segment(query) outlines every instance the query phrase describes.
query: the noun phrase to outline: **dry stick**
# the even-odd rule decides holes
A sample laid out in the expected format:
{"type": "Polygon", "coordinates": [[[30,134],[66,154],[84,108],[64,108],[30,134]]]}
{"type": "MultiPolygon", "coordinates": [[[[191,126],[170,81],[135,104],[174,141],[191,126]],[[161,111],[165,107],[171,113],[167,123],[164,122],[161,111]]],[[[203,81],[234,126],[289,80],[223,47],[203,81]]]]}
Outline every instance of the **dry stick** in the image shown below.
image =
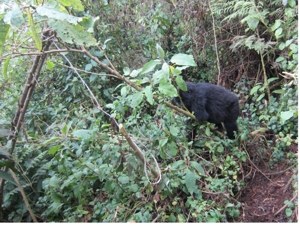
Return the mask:
{"type": "MultiPolygon", "coordinates": [[[[119,129],[121,133],[125,138],[134,151],[136,155],[142,162],[147,164],[149,167],[148,163],[147,163],[143,153],[140,148],[139,148],[128,134],[125,129],[123,125],[121,123],[119,126],[119,129]]],[[[160,178],[160,174],[155,170],[153,169],[155,168],[150,167],[151,172],[155,175],[156,178],[160,178]]]]}
{"type": "Polygon", "coordinates": [[[220,62],[218,52],[217,40],[216,35],[215,22],[213,12],[211,8],[210,1],[210,0],[208,1],[208,5],[211,13],[212,21],[212,25],[214,37],[214,43],[216,55],[217,61],[218,75],[217,80],[217,84],[220,85],[220,76],[221,72],[220,67],[220,62]]]}
{"type": "MultiPolygon", "coordinates": [[[[134,151],[136,156],[145,164],[149,167],[153,175],[157,178],[161,178],[161,175],[152,167],[150,165],[146,160],[142,151],[141,150],[132,139],[128,134],[122,124],[118,124],[114,117],[113,117],[105,111],[104,110],[100,105],[95,96],[89,87],[79,74],[76,69],[69,60],[66,56],[62,55],[65,60],[69,63],[71,69],[74,70],[74,71],[80,79],[81,81],[87,89],[93,101],[98,109],[112,120],[117,127],[118,125],[119,130],[123,136],[124,136],[128,143],[134,151]]],[[[115,74],[116,76],[116,72],[111,74],[115,74]]]]}
{"type": "Polygon", "coordinates": [[[16,183],[17,186],[20,192],[26,207],[31,217],[34,222],[38,222],[31,208],[28,200],[24,190],[20,184],[18,179],[15,173],[11,170],[9,170],[10,173],[12,177],[16,183]]]}
{"type": "MultiPolygon", "coordinates": [[[[19,102],[19,107],[17,112],[13,121],[12,130],[12,134],[9,139],[12,139],[11,153],[14,149],[16,144],[17,137],[23,121],[30,99],[35,87],[38,80],[39,75],[45,60],[47,56],[47,54],[43,54],[45,55],[40,55],[36,56],[35,60],[28,77],[26,83],[26,85],[23,91],[21,98],[19,102]]],[[[48,50],[51,44],[51,42],[46,42],[44,48],[43,46],[43,50],[48,50]]]]}
{"type": "MultiPolygon", "coordinates": [[[[31,69],[21,96],[19,103],[18,111],[17,111],[12,123],[11,134],[8,139],[12,141],[11,146],[11,153],[13,152],[16,144],[17,137],[23,121],[24,119],[25,113],[29,103],[32,94],[38,79],[41,70],[47,55],[42,53],[48,50],[52,42],[48,41],[44,41],[43,44],[43,50],[41,53],[41,55],[37,55],[35,59],[34,63],[31,69]]],[[[21,193],[26,206],[31,215],[33,220],[36,221],[36,219],[28,203],[25,192],[22,190],[20,190],[21,193]]],[[[3,192],[5,181],[4,179],[0,181],[0,208],[1,208],[3,201],[3,192]]],[[[9,170],[6,166],[5,171],[9,170]]],[[[47,36],[48,32],[43,35],[47,36]]]]}

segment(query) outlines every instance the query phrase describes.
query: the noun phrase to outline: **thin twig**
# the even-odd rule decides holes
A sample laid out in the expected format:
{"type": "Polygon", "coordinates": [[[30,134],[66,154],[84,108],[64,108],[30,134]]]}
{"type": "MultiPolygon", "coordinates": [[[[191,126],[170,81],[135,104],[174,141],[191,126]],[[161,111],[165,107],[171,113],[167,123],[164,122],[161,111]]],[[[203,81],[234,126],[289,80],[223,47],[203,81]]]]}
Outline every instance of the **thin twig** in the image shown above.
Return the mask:
{"type": "Polygon", "coordinates": [[[220,85],[220,74],[221,76],[220,62],[219,58],[218,49],[216,33],[215,25],[215,21],[212,9],[210,4],[210,0],[208,1],[208,5],[211,13],[212,21],[212,25],[214,38],[215,54],[216,52],[217,65],[218,71],[217,84],[220,85]]]}
{"type": "Polygon", "coordinates": [[[15,173],[10,169],[9,171],[12,177],[16,183],[17,186],[20,192],[26,207],[31,217],[34,222],[38,222],[37,219],[32,210],[26,195],[24,191],[24,190],[20,184],[18,179],[15,173]]]}

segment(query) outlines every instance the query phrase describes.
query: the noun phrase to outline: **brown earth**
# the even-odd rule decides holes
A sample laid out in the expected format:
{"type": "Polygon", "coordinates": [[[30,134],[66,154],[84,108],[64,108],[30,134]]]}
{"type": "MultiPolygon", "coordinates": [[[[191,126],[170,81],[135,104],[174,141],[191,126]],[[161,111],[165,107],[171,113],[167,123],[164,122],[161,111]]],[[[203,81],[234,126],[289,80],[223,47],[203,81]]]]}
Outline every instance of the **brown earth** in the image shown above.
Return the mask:
{"type": "MultiPolygon", "coordinates": [[[[294,222],[298,222],[298,209],[293,210],[292,217],[291,215],[288,219],[285,213],[286,206],[284,202],[286,200],[294,201],[298,198],[292,186],[295,182],[293,179],[293,169],[286,163],[281,163],[274,166],[271,171],[269,166],[261,160],[259,165],[255,165],[252,161],[248,167],[247,166],[249,172],[245,178],[246,186],[240,195],[239,200],[242,204],[241,215],[237,222],[286,222],[290,221],[294,222]]],[[[297,145],[291,147],[290,151],[297,152],[297,145]]]]}

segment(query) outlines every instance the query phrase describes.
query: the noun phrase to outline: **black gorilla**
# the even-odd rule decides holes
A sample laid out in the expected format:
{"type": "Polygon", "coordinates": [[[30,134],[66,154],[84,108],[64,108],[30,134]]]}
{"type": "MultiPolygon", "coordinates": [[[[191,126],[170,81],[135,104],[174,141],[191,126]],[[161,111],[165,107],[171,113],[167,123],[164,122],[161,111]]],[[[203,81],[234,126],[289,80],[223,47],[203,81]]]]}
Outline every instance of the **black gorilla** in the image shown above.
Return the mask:
{"type": "Polygon", "coordinates": [[[222,122],[223,122],[227,132],[227,136],[231,139],[234,139],[234,131],[238,132],[238,129],[236,121],[239,115],[239,106],[238,97],[233,93],[223,87],[212,84],[206,83],[197,83],[186,82],[188,90],[186,92],[182,91],[179,91],[180,98],[176,98],[176,103],[181,97],[181,101],[190,112],[194,112],[195,116],[198,121],[207,121],[216,124],[218,128],[222,128],[222,122]]]}

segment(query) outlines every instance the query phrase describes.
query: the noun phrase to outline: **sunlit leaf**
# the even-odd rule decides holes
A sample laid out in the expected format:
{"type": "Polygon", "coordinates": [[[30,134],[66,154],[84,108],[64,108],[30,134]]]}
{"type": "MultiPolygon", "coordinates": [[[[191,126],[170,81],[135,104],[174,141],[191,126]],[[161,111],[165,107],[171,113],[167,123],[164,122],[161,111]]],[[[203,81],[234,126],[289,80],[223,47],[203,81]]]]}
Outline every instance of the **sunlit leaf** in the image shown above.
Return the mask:
{"type": "Polygon", "coordinates": [[[153,105],[154,101],[153,97],[152,88],[151,86],[147,86],[144,90],[145,96],[146,96],[146,100],[152,105],[153,105]]]}
{"type": "Polygon", "coordinates": [[[189,55],[180,53],[175,55],[171,58],[171,60],[170,61],[175,64],[185,66],[196,66],[196,64],[192,55],[189,55]]]}
{"type": "Polygon", "coordinates": [[[31,14],[30,10],[27,10],[28,24],[29,24],[30,32],[31,36],[34,41],[36,47],[40,52],[42,49],[42,41],[39,33],[37,32],[36,25],[33,20],[32,14],[31,14]]]}

